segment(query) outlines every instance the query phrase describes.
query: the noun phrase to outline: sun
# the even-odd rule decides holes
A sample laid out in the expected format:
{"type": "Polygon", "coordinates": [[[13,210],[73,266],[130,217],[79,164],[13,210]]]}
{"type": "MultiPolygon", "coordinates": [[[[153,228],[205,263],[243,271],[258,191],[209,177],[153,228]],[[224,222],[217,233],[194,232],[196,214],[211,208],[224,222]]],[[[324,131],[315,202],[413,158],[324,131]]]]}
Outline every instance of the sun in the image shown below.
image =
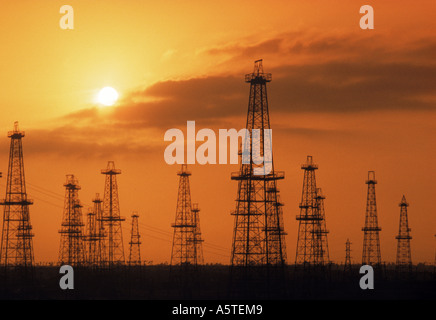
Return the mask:
{"type": "Polygon", "coordinates": [[[103,87],[99,92],[97,97],[97,101],[101,104],[105,106],[112,106],[117,100],[119,96],[118,92],[113,88],[111,87],[103,87]]]}

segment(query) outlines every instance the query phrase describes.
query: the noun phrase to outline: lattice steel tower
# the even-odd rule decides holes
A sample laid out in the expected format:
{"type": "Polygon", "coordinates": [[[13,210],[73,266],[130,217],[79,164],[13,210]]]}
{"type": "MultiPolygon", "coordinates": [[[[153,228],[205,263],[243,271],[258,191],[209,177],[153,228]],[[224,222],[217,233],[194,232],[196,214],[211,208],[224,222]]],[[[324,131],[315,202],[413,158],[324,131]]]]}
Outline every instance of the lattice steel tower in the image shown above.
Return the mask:
{"type": "Polygon", "coordinates": [[[191,200],[189,177],[191,174],[187,169],[187,165],[183,164],[180,171],[176,174],[180,177],[179,182],[177,204],[175,222],[172,226],[174,229],[173,242],[171,258],[171,265],[191,265],[196,266],[198,262],[198,257],[196,247],[196,226],[195,215],[192,209],[191,200]]]}
{"type": "Polygon", "coordinates": [[[90,266],[94,266],[96,259],[96,244],[98,240],[96,224],[96,216],[92,209],[93,208],[89,208],[87,216],[86,230],[82,240],[85,242],[86,264],[90,266]]]}
{"type": "Polygon", "coordinates": [[[106,258],[107,253],[106,246],[106,239],[107,235],[104,228],[103,213],[102,204],[103,202],[100,197],[100,193],[96,193],[96,195],[93,200],[94,206],[93,211],[95,215],[96,225],[96,230],[98,238],[96,242],[95,251],[95,262],[97,266],[104,266],[107,261],[107,256],[106,258]]]}
{"type": "Polygon", "coordinates": [[[121,265],[125,263],[122,229],[122,223],[125,219],[120,216],[120,211],[118,193],[118,189],[116,175],[121,174],[121,170],[115,168],[114,161],[109,161],[106,169],[102,169],[101,173],[105,175],[105,184],[103,204],[103,215],[102,219],[104,228],[107,235],[106,247],[107,253],[106,252],[107,264],[110,267],[116,265],[121,265]]]}
{"type": "Polygon", "coordinates": [[[365,222],[365,227],[361,229],[364,233],[362,265],[369,265],[373,266],[381,264],[381,259],[380,244],[379,233],[381,229],[378,225],[375,185],[377,184],[374,171],[368,171],[368,179],[365,183],[368,185],[367,202],[365,222]]]}
{"type": "Polygon", "coordinates": [[[196,264],[200,265],[204,264],[203,249],[202,244],[204,240],[202,239],[200,225],[200,218],[199,214],[200,210],[198,206],[198,203],[193,203],[192,206],[192,213],[193,215],[195,228],[194,233],[194,246],[196,261],[197,259],[196,264]]]}
{"type": "Polygon", "coordinates": [[[103,265],[105,261],[104,230],[102,220],[102,211],[101,207],[102,199],[101,201],[97,192],[96,197],[93,201],[94,205],[92,209],[88,212],[88,216],[85,236],[84,239],[86,245],[87,259],[87,264],[92,267],[99,267],[103,265]]]}
{"type": "Polygon", "coordinates": [[[297,244],[295,265],[302,265],[305,269],[315,265],[320,266],[324,265],[329,262],[329,255],[327,237],[328,231],[326,227],[324,204],[324,197],[320,188],[316,188],[316,178],[315,171],[319,168],[313,161],[312,156],[307,156],[306,163],[301,166],[304,171],[302,197],[300,205],[300,213],[296,218],[299,223],[298,237],[297,244]]]}
{"type": "Polygon", "coordinates": [[[140,244],[141,246],[138,221],[139,215],[135,213],[131,216],[132,218],[131,235],[131,239],[129,243],[130,247],[129,258],[129,265],[132,266],[137,266],[141,265],[140,244]]]}
{"type": "Polygon", "coordinates": [[[345,258],[344,271],[347,272],[351,271],[352,270],[351,259],[351,243],[349,239],[348,238],[346,242],[345,253],[346,251],[345,258]]]}
{"type": "Polygon", "coordinates": [[[395,238],[398,240],[397,245],[397,249],[396,268],[397,272],[411,272],[412,270],[411,249],[410,245],[410,241],[412,238],[410,234],[411,229],[409,228],[408,221],[408,217],[407,208],[409,205],[406,200],[404,194],[399,205],[401,209],[400,210],[399,235],[395,238]]]}
{"type": "Polygon", "coordinates": [[[6,186],[6,197],[0,203],[4,208],[0,263],[3,266],[7,267],[11,266],[32,267],[34,262],[33,242],[32,240],[33,236],[31,222],[30,223],[29,205],[33,204],[32,200],[28,199],[26,189],[23,156],[22,138],[26,135],[23,131],[19,131],[18,122],[15,122],[13,131],[8,132],[8,137],[11,138],[8,171],[6,186]]]}
{"type": "Polygon", "coordinates": [[[85,248],[83,240],[84,235],[83,230],[84,225],[82,219],[82,206],[79,201],[78,192],[80,189],[78,182],[74,175],[66,175],[66,182],[64,185],[66,189],[65,196],[63,216],[60,232],[61,236],[60,242],[59,257],[58,261],[61,265],[66,264],[75,266],[85,264],[85,248]]]}
{"type": "Polygon", "coordinates": [[[323,265],[330,263],[329,256],[328,240],[327,236],[329,232],[327,229],[326,224],[325,210],[324,203],[325,197],[322,192],[322,188],[317,188],[316,193],[316,208],[317,214],[320,218],[319,223],[316,227],[314,231],[315,237],[315,247],[314,250],[316,264],[323,265]]]}
{"type": "Polygon", "coordinates": [[[241,163],[239,172],[232,173],[231,179],[238,181],[238,194],[236,202],[236,210],[231,214],[235,216],[231,259],[232,267],[271,266],[284,266],[286,262],[285,234],[284,229],[282,204],[280,200],[277,185],[278,180],[284,179],[284,172],[274,171],[270,125],[266,84],[271,81],[271,74],[263,72],[262,60],[256,60],[254,66],[254,72],[245,76],[245,81],[250,84],[250,92],[246,126],[248,133],[244,141],[244,151],[240,152],[241,163]],[[252,137],[252,152],[246,150],[250,150],[250,137],[252,137]],[[263,157],[264,163],[259,164],[258,160],[263,157]],[[256,133],[259,133],[259,138],[255,140],[256,133]],[[259,171],[264,173],[258,175],[259,171]],[[247,162],[243,160],[249,158],[247,162]]]}

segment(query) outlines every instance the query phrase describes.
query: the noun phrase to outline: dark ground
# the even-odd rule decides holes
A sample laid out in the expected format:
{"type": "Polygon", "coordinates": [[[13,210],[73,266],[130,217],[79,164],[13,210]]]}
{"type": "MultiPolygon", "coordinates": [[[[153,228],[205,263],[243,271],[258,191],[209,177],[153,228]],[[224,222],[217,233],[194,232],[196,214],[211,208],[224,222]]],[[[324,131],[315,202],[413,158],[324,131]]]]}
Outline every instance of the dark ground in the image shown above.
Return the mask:
{"type": "Polygon", "coordinates": [[[229,266],[217,265],[206,265],[197,270],[183,271],[163,265],[136,267],[124,267],[108,270],[96,270],[74,267],[74,290],[60,290],[59,281],[62,276],[58,267],[34,267],[33,272],[25,272],[21,270],[3,270],[0,274],[0,299],[130,299],[153,300],[227,300],[231,299],[298,300],[356,300],[365,299],[388,300],[399,299],[436,300],[436,277],[433,267],[415,267],[412,274],[398,275],[392,266],[375,273],[375,290],[361,290],[359,284],[359,266],[355,266],[351,272],[344,273],[341,266],[332,265],[330,269],[306,271],[296,270],[294,266],[288,266],[284,273],[284,278],[278,276],[279,272],[273,272],[272,280],[266,283],[263,276],[254,275],[248,280],[233,274],[231,279],[229,266]]]}

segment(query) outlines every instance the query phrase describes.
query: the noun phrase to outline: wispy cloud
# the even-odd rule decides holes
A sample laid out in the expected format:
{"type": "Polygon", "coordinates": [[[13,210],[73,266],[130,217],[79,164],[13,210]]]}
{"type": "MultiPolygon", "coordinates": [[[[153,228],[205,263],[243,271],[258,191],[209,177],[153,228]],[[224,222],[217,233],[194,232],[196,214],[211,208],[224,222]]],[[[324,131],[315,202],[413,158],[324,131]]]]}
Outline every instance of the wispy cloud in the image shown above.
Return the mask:
{"type": "MultiPolygon", "coordinates": [[[[303,32],[282,35],[253,44],[230,44],[205,50],[201,54],[213,57],[220,56],[230,65],[238,64],[260,57],[265,57],[265,72],[273,72],[273,81],[269,87],[269,99],[271,112],[286,115],[311,112],[332,113],[351,113],[371,111],[435,110],[436,64],[433,57],[436,46],[436,40],[426,39],[409,43],[398,43],[388,47],[384,45],[382,36],[374,38],[371,42],[362,48],[362,39],[349,35],[315,35],[303,32]]],[[[224,61],[219,72],[210,76],[177,80],[162,81],[130,93],[116,108],[102,112],[94,107],[66,115],[55,129],[33,131],[34,144],[26,151],[42,153],[47,152],[60,153],[64,150],[74,149],[79,155],[96,154],[110,154],[114,150],[134,151],[139,150],[150,150],[156,147],[166,129],[185,126],[187,120],[194,120],[211,127],[229,125],[229,119],[241,119],[241,125],[246,114],[248,99],[248,85],[244,83],[242,73],[237,75],[229,72],[224,77],[224,61]]],[[[310,134],[314,132],[291,127],[283,128],[289,134],[310,134]]]]}

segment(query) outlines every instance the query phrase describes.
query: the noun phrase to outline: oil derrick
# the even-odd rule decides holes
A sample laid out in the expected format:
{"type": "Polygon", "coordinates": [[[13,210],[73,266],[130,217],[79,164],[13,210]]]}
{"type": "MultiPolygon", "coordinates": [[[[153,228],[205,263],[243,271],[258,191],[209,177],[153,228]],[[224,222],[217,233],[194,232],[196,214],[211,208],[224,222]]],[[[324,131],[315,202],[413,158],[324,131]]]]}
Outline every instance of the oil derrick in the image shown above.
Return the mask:
{"type": "Polygon", "coordinates": [[[325,221],[324,204],[323,205],[324,197],[321,192],[321,189],[317,189],[315,171],[319,168],[313,161],[312,156],[307,156],[307,162],[300,167],[304,170],[302,197],[300,205],[300,214],[295,218],[299,222],[299,226],[295,265],[301,265],[305,270],[314,266],[321,266],[328,262],[328,256],[327,233],[325,221]]]}
{"type": "Polygon", "coordinates": [[[204,261],[202,243],[203,241],[201,235],[200,222],[200,218],[199,214],[200,210],[198,207],[198,203],[193,203],[192,206],[192,216],[193,214],[195,228],[194,233],[194,247],[196,260],[196,264],[200,265],[204,264],[204,261]]]}
{"type": "Polygon", "coordinates": [[[85,248],[86,256],[85,260],[87,265],[91,266],[95,266],[96,256],[96,242],[98,241],[96,229],[96,216],[90,207],[87,215],[87,219],[85,235],[83,236],[83,240],[85,243],[85,248]]]}
{"type": "Polygon", "coordinates": [[[102,218],[104,229],[107,234],[106,249],[106,264],[110,267],[117,265],[121,265],[125,263],[124,248],[123,243],[122,228],[121,224],[125,219],[120,216],[120,211],[118,195],[118,189],[116,175],[121,174],[121,170],[115,168],[114,161],[109,161],[106,169],[101,170],[101,173],[105,175],[105,184],[103,204],[103,214],[102,218]]]}
{"type": "Polygon", "coordinates": [[[367,202],[365,222],[365,227],[361,229],[364,233],[363,249],[362,264],[374,266],[381,265],[381,259],[380,246],[379,233],[381,229],[378,225],[375,186],[378,183],[375,179],[375,171],[368,171],[368,179],[365,183],[368,185],[367,202]]]}
{"type": "Polygon", "coordinates": [[[316,207],[315,209],[318,217],[320,217],[319,224],[315,226],[314,234],[315,236],[315,244],[314,248],[315,262],[318,265],[324,265],[329,264],[330,260],[329,259],[329,252],[327,235],[329,232],[326,227],[326,223],[324,203],[325,196],[323,194],[321,188],[317,188],[316,195],[316,207]]]}
{"type": "Polygon", "coordinates": [[[106,247],[105,245],[106,235],[104,227],[103,215],[102,204],[99,193],[95,193],[97,194],[93,200],[94,205],[93,212],[95,215],[95,226],[97,235],[97,239],[95,249],[95,264],[100,267],[104,265],[107,261],[106,256],[106,247]]]}
{"type": "Polygon", "coordinates": [[[345,257],[344,272],[351,272],[352,268],[351,261],[351,243],[349,239],[347,239],[346,244],[345,253],[346,251],[345,257]]]}
{"type": "Polygon", "coordinates": [[[33,202],[27,198],[24,169],[22,139],[26,133],[19,131],[18,122],[15,122],[13,131],[8,132],[8,137],[11,138],[8,171],[6,186],[6,198],[0,202],[4,209],[2,237],[0,259],[0,264],[5,267],[14,266],[25,267],[32,267],[34,262],[33,242],[32,239],[34,235],[32,232],[32,228],[30,220],[29,207],[33,202]]]}
{"type": "Polygon", "coordinates": [[[279,192],[277,186],[277,180],[284,179],[284,172],[274,171],[271,136],[266,84],[271,81],[271,74],[263,72],[262,60],[256,60],[254,67],[254,72],[245,76],[245,81],[250,84],[250,92],[246,128],[248,132],[244,142],[244,151],[240,153],[241,164],[239,172],[232,173],[231,179],[238,181],[238,193],[236,203],[236,210],[231,214],[235,216],[231,260],[232,269],[244,267],[245,272],[254,267],[265,266],[283,267],[286,262],[285,234],[284,230],[282,204],[279,198],[279,192]],[[249,152],[249,161],[243,161],[250,142],[249,137],[253,137],[252,148],[253,152],[249,152]],[[254,155],[255,149],[264,159],[264,164],[259,164],[258,155],[254,155]],[[260,132],[260,139],[254,139],[255,132],[260,132]],[[254,174],[264,169],[263,174],[254,174]]]}
{"type": "Polygon", "coordinates": [[[408,221],[407,207],[409,206],[404,195],[399,205],[401,209],[400,210],[399,235],[395,237],[398,241],[397,246],[396,271],[401,273],[408,272],[410,273],[412,270],[412,265],[411,254],[410,241],[412,238],[410,234],[411,229],[409,228],[408,221]]]}
{"type": "Polygon", "coordinates": [[[65,264],[75,266],[85,264],[85,248],[83,240],[83,229],[84,225],[82,221],[82,206],[79,201],[78,194],[80,187],[77,180],[74,175],[66,175],[66,182],[64,185],[66,189],[63,216],[60,232],[61,236],[59,255],[59,262],[62,266],[65,264]]]}
{"type": "Polygon", "coordinates": [[[87,257],[86,261],[89,266],[94,267],[101,267],[105,260],[104,257],[104,231],[102,223],[102,217],[101,202],[102,202],[99,198],[99,194],[96,194],[96,198],[93,200],[94,206],[88,213],[88,216],[86,228],[86,232],[83,240],[85,241],[86,247],[87,257]]]}
{"type": "Polygon", "coordinates": [[[140,247],[141,242],[140,241],[140,236],[139,231],[138,220],[139,216],[135,213],[131,215],[132,219],[131,236],[131,241],[129,242],[130,246],[129,259],[129,265],[132,266],[140,266],[141,264],[140,247]]]}
{"type": "Polygon", "coordinates": [[[174,229],[173,242],[171,258],[171,265],[190,266],[188,265],[196,266],[198,262],[196,248],[196,227],[194,213],[191,204],[191,199],[189,177],[191,174],[187,169],[187,165],[183,164],[180,171],[176,174],[179,176],[179,183],[176,214],[175,223],[171,225],[174,229]]]}

